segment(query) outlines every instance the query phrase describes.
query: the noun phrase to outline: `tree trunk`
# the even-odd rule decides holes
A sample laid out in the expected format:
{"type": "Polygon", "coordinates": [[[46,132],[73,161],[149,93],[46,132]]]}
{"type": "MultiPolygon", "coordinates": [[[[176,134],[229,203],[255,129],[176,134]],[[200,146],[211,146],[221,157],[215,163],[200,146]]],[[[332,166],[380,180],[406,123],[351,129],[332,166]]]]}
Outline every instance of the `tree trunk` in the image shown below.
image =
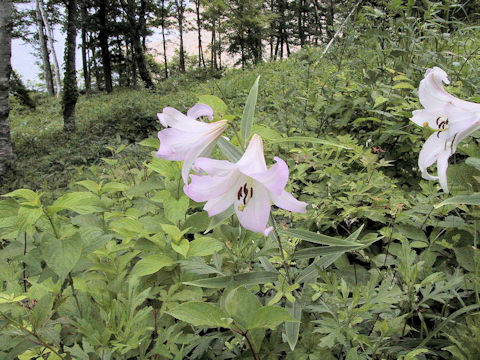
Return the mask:
{"type": "Polygon", "coordinates": [[[105,89],[107,93],[111,93],[113,91],[112,76],[111,63],[111,59],[109,47],[109,41],[108,37],[106,20],[107,14],[107,0],[99,0],[99,11],[98,16],[100,25],[99,34],[99,40],[101,49],[103,69],[105,85],[105,89]]]}
{"type": "Polygon", "coordinates": [[[303,48],[305,45],[305,35],[302,20],[303,20],[304,2],[303,0],[298,0],[298,11],[297,15],[298,29],[298,33],[300,41],[300,46],[303,48]]]}
{"type": "Polygon", "coordinates": [[[201,28],[200,7],[200,0],[195,0],[196,14],[197,27],[198,37],[198,62],[199,62],[198,66],[201,67],[205,67],[205,62],[203,54],[202,43],[201,32],[201,28]]]}
{"type": "Polygon", "coordinates": [[[142,46],[144,51],[147,51],[146,44],[147,32],[146,15],[146,11],[147,5],[145,0],[140,0],[140,11],[139,16],[140,30],[142,41],[142,46]]]}
{"type": "Polygon", "coordinates": [[[217,65],[216,42],[216,22],[214,18],[213,20],[211,46],[211,68],[216,70],[217,69],[217,65]]]}
{"type": "Polygon", "coordinates": [[[91,89],[91,78],[89,69],[88,65],[87,50],[87,31],[86,26],[87,12],[87,8],[86,3],[82,0],[81,5],[82,14],[81,12],[82,19],[81,17],[81,28],[82,48],[81,46],[82,51],[82,55],[83,73],[85,85],[85,90],[90,93],[91,89]]]}
{"type": "Polygon", "coordinates": [[[76,78],[76,66],[75,62],[76,52],[76,37],[77,33],[76,24],[77,7],[76,0],[66,0],[67,12],[65,55],[64,61],[65,63],[64,84],[63,99],[63,107],[64,129],[65,132],[73,132],[75,129],[75,109],[78,96],[76,78]]]}
{"type": "Polygon", "coordinates": [[[60,96],[62,89],[61,83],[60,68],[54,45],[54,39],[53,30],[50,25],[48,19],[46,12],[44,7],[43,0],[38,0],[39,9],[43,20],[44,25],[47,31],[47,37],[54,63],[55,81],[57,96],[58,97],[60,96]]]}
{"type": "Polygon", "coordinates": [[[131,39],[133,47],[136,65],[138,66],[138,70],[141,78],[144,83],[146,88],[155,88],[153,83],[147,67],[144,53],[142,45],[140,39],[140,31],[138,23],[136,20],[136,7],[135,0],[128,0],[125,3],[125,0],[121,0],[122,7],[126,13],[128,22],[130,27],[131,39]]]}
{"type": "Polygon", "coordinates": [[[334,0],[330,0],[329,3],[329,7],[327,11],[326,21],[327,25],[327,32],[328,40],[332,39],[334,35],[334,0]]]}
{"type": "MultiPolygon", "coordinates": [[[[217,30],[218,36],[218,67],[221,71],[222,67],[222,46],[221,27],[221,20],[219,16],[218,21],[218,32],[217,30]]],[[[216,66],[217,68],[217,63],[216,66]]]]}
{"type": "Polygon", "coordinates": [[[47,45],[47,42],[44,31],[44,26],[40,10],[39,4],[39,0],[36,0],[36,16],[38,31],[40,47],[42,56],[42,68],[44,73],[47,90],[50,96],[54,96],[55,94],[53,80],[53,76],[50,62],[49,53],[47,45]]]}
{"type": "Polygon", "coordinates": [[[168,64],[166,48],[165,29],[165,21],[166,23],[165,14],[165,0],[162,0],[162,7],[161,20],[162,38],[163,46],[164,64],[165,78],[169,78],[168,68],[168,64]]]}
{"type": "Polygon", "coordinates": [[[180,72],[185,72],[185,55],[184,51],[183,30],[184,14],[185,6],[183,2],[183,0],[175,0],[176,6],[177,18],[179,29],[180,44],[179,49],[180,52],[179,57],[179,62],[180,72]]]}
{"type": "Polygon", "coordinates": [[[0,184],[8,167],[9,163],[13,161],[13,155],[9,123],[9,83],[10,71],[11,45],[10,41],[11,35],[11,28],[12,0],[2,0],[0,3],[0,184]]]}

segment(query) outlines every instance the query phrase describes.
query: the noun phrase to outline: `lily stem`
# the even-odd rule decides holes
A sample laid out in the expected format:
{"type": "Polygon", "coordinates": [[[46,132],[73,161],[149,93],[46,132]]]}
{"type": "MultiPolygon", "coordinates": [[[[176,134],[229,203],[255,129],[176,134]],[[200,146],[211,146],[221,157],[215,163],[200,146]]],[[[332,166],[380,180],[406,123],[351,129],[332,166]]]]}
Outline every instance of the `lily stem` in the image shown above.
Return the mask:
{"type": "Polygon", "coordinates": [[[245,151],[245,147],[243,143],[235,126],[232,122],[229,122],[230,125],[238,141],[239,145],[243,151],[245,151]]]}
{"type": "Polygon", "coordinates": [[[274,233],[278,243],[280,253],[282,260],[282,264],[285,271],[285,274],[288,281],[289,285],[292,285],[294,283],[290,274],[289,267],[286,261],[285,255],[284,254],[283,247],[280,236],[277,230],[277,224],[275,219],[271,213],[270,215],[270,219],[272,223],[274,233]]]}

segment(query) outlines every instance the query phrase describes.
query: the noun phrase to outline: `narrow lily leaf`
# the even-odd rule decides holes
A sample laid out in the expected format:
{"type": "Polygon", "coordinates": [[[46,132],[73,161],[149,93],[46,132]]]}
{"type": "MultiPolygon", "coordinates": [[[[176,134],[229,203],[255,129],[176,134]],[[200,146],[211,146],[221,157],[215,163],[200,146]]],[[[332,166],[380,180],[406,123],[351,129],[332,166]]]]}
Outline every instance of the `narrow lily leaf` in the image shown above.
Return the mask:
{"type": "Polygon", "coordinates": [[[148,138],[139,142],[138,144],[145,147],[149,147],[154,149],[158,149],[160,146],[160,142],[158,138],[148,138]]]}
{"type": "Polygon", "coordinates": [[[209,232],[218,226],[222,224],[226,220],[232,216],[235,212],[233,205],[230,207],[225,211],[220,214],[211,217],[211,219],[207,229],[205,230],[204,234],[208,233],[209,232]]]}
{"type": "Polygon", "coordinates": [[[303,249],[296,251],[293,255],[293,259],[300,259],[313,258],[313,257],[329,255],[336,253],[343,253],[360,249],[366,246],[358,245],[353,246],[326,246],[309,248],[303,249]]]}
{"type": "Polygon", "coordinates": [[[316,138],[312,137],[306,137],[298,136],[296,137],[292,137],[277,139],[272,139],[268,141],[271,143],[276,143],[291,142],[302,143],[306,142],[310,143],[319,144],[350,150],[351,148],[346,146],[329,141],[316,138]]]}
{"type": "Polygon", "coordinates": [[[226,138],[220,137],[217,143],[219,147],[222,152],[227,158],[229,161],[233,162],[237,162],[242,156],[242,152],[235,146],[225,139],[226,138]]]}
{"type": "Polygon", "coordinates": [[[293,318],[298,321],[294,322],[285,322],[285,329],[287,341],[292,351],[295,349],[298,340],[299,334],[300,324],[302,312],[302,306],[299,300],[293,303],[287,302],[287,308],[293,318]]]}
{"type": "Polygon", "coordinates": [[[260,76],[258,76],[254,84],[251,89],[244,109],[242,118],[241,123],[241,129],[240,136],[242,140],[243,144],[247,144],[251,134],[251,131],[254,119],[254,114],[257,101],[258,93],[258,89],[260,76]]]}
{"type": "Polygon", "coordinates": [[[445,200],[439,204],[436,205],[435,208],[439,208],[446,205],[480,205],[480,193],[474,193],[470,195],[462,195],[453,197],[445,200]]]}
{"type": "Polygon", "coordinates": [[[321,245],[340,246],[345,246],[349,247],[354,246],[358,246],[359,244],[352,241],[341,239],[336,238],[300,229],[290,229],[288,230],[278,230],[282,233],[288,236],[293,237],[309,242],[321,245]]]}
{"type": "Polygon", "coordinates": [[[188,282],[184,282],[184,284],[189,285],[207,288],[213,288],[220,289],[229,286],[253,285],[262,284],[269,282],[273,282],[278,280],[278,272],[258,271],[260,272],[253,272],[235,275],[230,275],[211,278],[206,278],[188,282]]]}

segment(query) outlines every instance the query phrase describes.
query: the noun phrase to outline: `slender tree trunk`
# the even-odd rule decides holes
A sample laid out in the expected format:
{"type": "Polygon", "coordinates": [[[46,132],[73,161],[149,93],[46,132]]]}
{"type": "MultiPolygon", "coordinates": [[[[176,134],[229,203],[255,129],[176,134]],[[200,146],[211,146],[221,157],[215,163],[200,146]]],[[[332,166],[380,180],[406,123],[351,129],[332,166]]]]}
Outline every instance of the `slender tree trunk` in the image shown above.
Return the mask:
{"type": "Polygon", "coordinates": [[[100,25],[99,34],[99,40],[101,49],[103,69],[105,85],[105,89],[107,93],[111,93],[113,90],[112,77],[111,62],[111,58],[109,46],[109,36],[107,32],[107,0],[99,0],[99,8],[98,17],[100,25]]]}
{"type": "Polygon", "coordinates": [[[146,0],[140,0],[140,11],[139,16],[140,30],[142,41],[142,46],[144,51],[147,51],[146,42],[147,34],[146,13],[147,3],[146,5],[146,0]]]}
{"type": "Polygon", "coordinates": [[[164,61],[164,66],[165,78],[169,78],[168,67],[167,52],[166,48],[165,29],[165,21],[166,23],[165,14],[165,0],[162,0],[161,24],[162,36],[163,49],[164,61]]]}
{"type": "Polygon", "coordinates": [[[198,66],[201,67],[205,67],[205,62],[203,54],[202,43],[201,32],[201,28],[200,7],[200,0],[195,0],[196,14],[197,27],[198,37],[198,59],[199,63],[198,66]]]}
{"type": "Polygon", "coordinates": [[[329,2],[329,6],[327,12],[326,20],[327,24],[327,32],[328,40],[330,40],[333,38],[334,34],[334,0],[330,0],[329,2]]]}
{"type": "Polygon", "coordinates": [[[211,48],[211,68],[216,70],[217,68],[217,55],[216,50],[217,52],[216,39],[216,22],[214,18],[213,20],[212,29],[211,48]]]}
{"type": "Polygon", "coordinates": [[[218,38],[218,67],[221,71],[222,67],[222,46],[221,27],[221,20],[219,16],[218,21],[218,32],[217,30],[218,38]]]}
{"type": "Polygon", "coordinates": [[[39,9],[43,20],[44,25],[48,35],[47,35],[49,46],[50,44],[50,49],[53,59],[54,63],[55,81],[57,97],[59,97],[61,93],[62,89],[60,72],[60,68],[54,45],[54,39],[53,30],[49,23],[47,14],[44,7],[43,0],[38,0],[39,9]]]}
{"type": "Polygon", "coordinates": [[[44,31],[44,26],[40,10],[39,4],[39,0],[36,0],[36,16],[38,31],[40,47],[42,56],[42,68],[44,73],[47,90],[50,96],[54,96],[55,94],[53,80],[53,76],[50,61],[48,49],[47,42],[44,31]]]}
{"type": "Polygon", "coordinates": [[[85,85],[85,90],[89,93],[91,90],[91,79],[88,65],[87,50],[87,30],[86,26],[87,12],[87,7],[85,1],[81,1],[81,28],[82,48],[81,46],[82,55],[83,73],[85,85]]]}
{"type": "Polygon", "coordinates": [[[147,88],[154,88],[154,85],[148,70],[143,49],[140,39],[140,31],[138,23],[136,20],[136,7],[135,0],[128,0],[125,3],[125,0],[121,0],[122,6],[126,13],[128,22],[130,27],[131,39],[133,47],[136,65],[138,66],[138,70],[141,78],[147,88]]]}
{"type": "Polygon", "coordinates": [[[177,14],[176,15],[178,23],[179,31],[179,38],[180,42],[179,47],[180,54],[179,55],[179,62],[180,72],[185,72],[185,55],[184,50],[183,31],[184,15],[185,5],[182,0],[175,0],[176,6],[176,10],[177,14]]]}
{"type": "Polygon", "coordinates": [[[9,103],[9,81],[11,68],[10,64],[11,52],[11,28],[12,0],[2,0],[0,3],[0,184],[8,166],[14,159],[10,134],[9,119],[8,121],[10,108],[9,103]]]}
{"type": "Polygon", "coordinates": [[[66,0],[67,10],[66,37],[65,52],[65,56],[64,60],[65,64],[64,82],[63,101],[63,107],[64,129],[65,132],[71,132],[75,131],[75,109],[78,97],[76,77],[76,65],[75,61],[76,57],[76,37],[77,33],[76,24],[77,7],[76,0],[66,0]]]}
{"type": "Polygon", "coordinates": [[[131,69],[132,79],[132,83],[135,88],[138,86],[137,75],[137,63],[135,57],[135,53],[132,40],[131,42],[130,40],[130,45],[131,65],[131,69]]]}
{"type": "Polygon", "coordinates": [[[298,0],[298,10],[297,17],[298,33],[300,41],[300,44],[302,48],[305,46],[305,35],[302,20],[303,20],[304,2],[303,0],[298,0]]]}

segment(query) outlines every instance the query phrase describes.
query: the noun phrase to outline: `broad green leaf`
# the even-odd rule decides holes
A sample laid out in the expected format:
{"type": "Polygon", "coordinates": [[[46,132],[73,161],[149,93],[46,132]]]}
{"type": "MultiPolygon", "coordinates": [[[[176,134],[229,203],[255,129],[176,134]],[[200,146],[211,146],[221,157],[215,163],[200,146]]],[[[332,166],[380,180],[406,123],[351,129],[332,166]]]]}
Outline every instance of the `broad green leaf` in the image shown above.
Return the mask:
{"type": "Polygon", "coordinates": [[[242,286],[231,290],[226,297],[224,303],[225,311],[234,319],[235,323],[239,325],[243,329],[247,329],[249,323],[253,321],[252,317],[255,313],[261,306],[261,304],[256,295],[252,293],[244,287],[242,286]]]}
{"type": "Polygon", "coordinates": [[[50,317],[53,313],[52,309],[54,301],[54,297],[50,294],[47,294],[37,301],[37,302],[30,313],[30,318],[32,325],[34,329],[39,329],[50,317]]]}
{"type": "Polygon", "coordinates": [[[124,184],[117,182],[111,182],[104,184],[101,189],[101,194],[107,193],[111,193],[125,191],[129,188],[128,187],[126,184],[124,184]]]}
{"type": "Polygon", "coordinates": [[[168,178],[174,178],[178,173],[179,175],[179,170],[172,161],[168,161],[160,158],[154,157],[153,157],[150,163],[147,163],[146,166],[150,169],[168,178]]]}
{"type": "Polygon", "coordinates": [[[21,206],[18,211],[16,222],[16,227],[19,232],[23,232],[28,231],[35,225],[38,220],[43,214],[43,209],[36,207],[27,207],[21,206]]]}
{"type": "Polygon", "coordinates": [[[148,138],[143,140],[138,143],[139,145],[155,149],[158,149],[160,146],[160,142],[158,138],[148,138]]]}
{"type": "Polygon", "coordinates": [[[97,193],[98,193],[101,186],[91,180],[83,180],[75,183],[84,187],[88,190],[96,194],[97,193]]]}
{"type": "Polygon", "coordinates": [[[287,341],[292,351],[295,349],[298,340],[300,327],[300,323],[302,314],[302,306],[299,300],[294,302],[295,303],[287,302],[286,306],[290,314],[296,321],[294,322],[285,322],[285,330],[287,341]]]}
{"type": "Polygon", "coordinates": [[[21,198],[31,203],[34,203],[40,200],[40,195],[33,191],[28,189],[19,189],[12,192],[3,195],[1,196],[8,197],[16,197],[21,198]]]}
{"type": "Polygon", "coordinates": [[[307,137],[298,136],[294,137],[289,137],[278,139],[269,140],[270,143],[282,143],[286,142],[307,143],[311,143],[318,144],[345,149],[351,149],[350,147],[329,141],[311,137],[307,137]]]}
{"type": "Polygon", "coordinates": [[[170,315],[180,320],[191,324],[195,326],[205,326],[214,328],[218,327],[229,328],[231,327],[230,322],[228,319],[228,315],[219,307],[211,303],[199,302],[188,302],[182,304],[167,312],[170,315]]]}
{"type": "Polygon", "coordinates": [[[222,137],[220,137],[217,143],[220,149],[227,159],[232,162],[237,162],[242,156],[242,152],[235,146],[229,142],[229,141],[222,137]]]}
{"type": "Polygon", "coordinates": [[[190,200],[187,196],[182,195],[178,200],[171,198],[163,202],[164,209],[165,213],[165,217],[174,224],[178,224],[184,221],[186,213],[188,209],[190,200]]]}
{"type": "Polygon", "coordinates": [[[164,267],[170,266],[175,262],[170,258],[163,254],[154,254],[156,255],[151,255],[141,259],[137,262],[132,270],[132,276],[140,276],[138,277],[149,275],[155,273],[164,267]]]}
{"type": "Polygon", "coordinates": [[[295,318],[290,315],[289,311],[283,308],[276,306],[265,306],[258,309],[253,315],[247,327],[248,329],[263,328],[269,328],[273,330],[279,325],[284,322],[298,322],[295,318]]]}
{"type": "Polygon", "coordinates": [[[470,195],[461,195],[457,196],[447,199],[440,203],[435,206],[435,208],[439,208],[446,205],[480,205],[480,193],[474,193],[470,195]]]}
{"type": "Polygon", "coordinates": [[[213,110],[214,111],[214,115],[221,115],[225,114],[228,108],[224,101],[216,96],[212,95],[202,95],[198,97],[198,103],[209,105],[213,110]]]}
{"type": "Polygon", "coordinates": [[[250,90],[243,113],[241,122],[240,131],[240,136],[242,143],[245,147],[249,140],[254,119],[254,115],[257,101],[260,76],[258,76],[254,84],[250,90]]]}
{"type": "Polygon", "coordinates": [[[466,164],[474,167],[478,170],[480,170],[480,158],[468,157],[465,162],[466,164]]]}
{"type": "Polygon", "coordinates": [[[174,242],[179,242],[183,235],[187,233],[191,229],[189,228],[185,229],[181,231],[177,226],[168,224],[161,224],[161,226],[164,232],[170,236],[174,242]]]}
{"type": "Polygon", "coordinates": [[[412,84],[405,82],[401,82],[392,86],[392,89],[414,89],[414,86],[412,84]]]}
{"type": "Polygon", "coordinates": [[[277,131],[273,129],[266,126],[255,124],[252,128],[252,132],[259,135],[264,139],[272,140],[273,139],[281,139],[282,135],[277,131]]]}
{"type": "Polygon", "coordinates": [[[278,280],[278,272],[257,271],[259,272],[253,272],[235,275],[220,276],[212,278],[208,278],[186,282],[184,284],[202,287],[207,288],[215,288],[219,289],[224,288],[230,286],[253,285],[258,284],[263,284],[269,282],[273,282],[278,280]]]}
{"type": "Polygon", "coordinates": [[[80,236],[77,233],[75,236],[59,240],[55,238],[51,237],[48,242],[43,251],[49,266],[62,280],[65,279],[68,274],[76,265],[82,253],[82,244],[80,236]]]}
{"type": "Polygon", "coordinates": [[[181,239],[180,241],[176,242],[171,242],[171,245],[173,250],[186,258],[188,254],[190,246],[190,244],[188,240],[186,239],[181,239]]]}
{"type": "Polygon", "coordinates": [[[213,254],[223,249],[223,244],[219,241],[213,238],[209,237],[196,237],[196,239],[190,242],[189,247],[187,254],[187,257],[198,256],[208,256],[213,254]]]}
{"type": "Polygon", "coordinates": [[[96,195],[89,192],[72,192],[64,195],[57,199],[52,205],[48,207],[49,214],[54,214],[60,211],[65,210],[70,210],[80,214],[87,214],[104,211],[103,205],[96,195]]]}

